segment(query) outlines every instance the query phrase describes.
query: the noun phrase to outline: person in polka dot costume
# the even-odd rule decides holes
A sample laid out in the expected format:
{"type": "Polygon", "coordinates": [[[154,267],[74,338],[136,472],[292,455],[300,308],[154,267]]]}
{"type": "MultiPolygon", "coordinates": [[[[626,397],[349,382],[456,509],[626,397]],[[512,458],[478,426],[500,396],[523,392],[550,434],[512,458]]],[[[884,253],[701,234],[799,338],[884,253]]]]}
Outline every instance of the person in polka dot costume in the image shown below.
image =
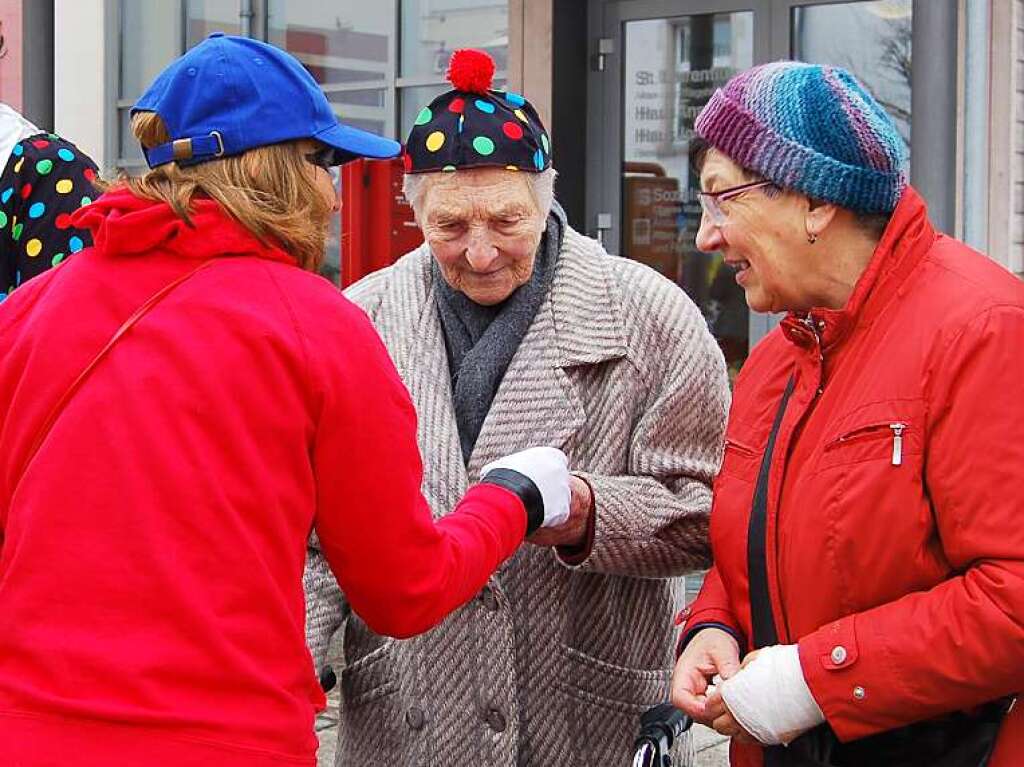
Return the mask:
{"type": "Polygon", "coordinates": [[[540,173],[551,167],[550,143],[546,130],[533,107],[518,93],[491,90],[495,63],[485,52],[464,48],[453,54],[448,74],[454,89],[439,96],[421,110],[410,133],[403,157],[406,173],[422,173],[481,167],[494,167],[540,173]]]}
{"type": "Polygon", "coordinates": [[[71,255],[92,244],[89,232],[70,225],[71,214],[99,195],[93,184],[97,176],[97,165],[73,144],[52,133],[39,132],[14,144],[0,180],[0,301],[21,284],[63,261],[71,255]]]}

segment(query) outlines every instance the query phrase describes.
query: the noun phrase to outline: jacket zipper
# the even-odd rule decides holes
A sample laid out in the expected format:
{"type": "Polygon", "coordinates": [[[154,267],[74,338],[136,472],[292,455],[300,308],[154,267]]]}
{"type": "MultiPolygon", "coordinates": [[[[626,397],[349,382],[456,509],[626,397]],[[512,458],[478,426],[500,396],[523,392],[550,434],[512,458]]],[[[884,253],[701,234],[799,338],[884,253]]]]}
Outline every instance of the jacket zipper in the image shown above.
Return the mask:
{"type": "Polygon", "coordinates": [[[893,447],[891,463],[894,466],[900,466],[902,463],[903,441],[903,433],[906,428],[906,424],[901,422],[897,422],[889,425],[893,433],[893,447]]]}
{"type": "Polygon", "coordinates": [[[877,439],[882,435],[878,434],[886,429],[892,432],[892,443],[891,466],[902,466],[904,439],[908,424],[904,422],[893,422],[891,423],[877,423],[861,427],[832,440],[825,445],[825,450],[828,451],[842,444],[870,439],[877,439]]]}
{"type": "Polygon", "coordinates": [[[817,323],[809,313],[806,317],[801,318],[801,322],[810,330],[815,340],[818,353],[820,367],[819,376],[819,385],[816,390],[816,396],[820,396],[823,394],[824,378],[824,370],[825,362],[824,351],[820,334],[820,329],[823,323],[817,323]]]}

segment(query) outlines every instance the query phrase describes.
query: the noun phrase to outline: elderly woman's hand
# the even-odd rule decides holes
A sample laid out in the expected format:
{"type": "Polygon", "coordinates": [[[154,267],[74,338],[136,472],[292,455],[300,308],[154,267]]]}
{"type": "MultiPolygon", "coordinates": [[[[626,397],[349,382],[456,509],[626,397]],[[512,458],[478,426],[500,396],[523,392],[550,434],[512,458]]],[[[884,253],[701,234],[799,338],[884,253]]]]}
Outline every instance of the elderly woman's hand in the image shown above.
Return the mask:
{"type": "Polygon", "coordinates": [[[571,493],[569,519],[561,525],[540,529],[527,538],[527,542],[538,546],[551,547],[580,547],[586,542],[591,521],[593,502],[593,494],[587,482],[571,474],[569,481],[571,493]]]}
{"type": "MultiPolygon", "coordinates": [[[[740,725],[727,707],[717,686],[710,686],[708,690],[707,698],[705,702],[707,718],[710,722],[710,726],[720,734],[733,738],[742,743],[751,744],[756,744],[757,740],[740,725]]],[[[759,649],[745,655],[740,666],[740,670],[748,666],[759,654],[759,649]]],[[[719,679],[719,683],[723,680],[719,679]]]]}
{"type": "Polygon", "coordinates": [[[739,724],[726,705],[717,686],[711,686],[705,702],[706,708],[710,721],[709,726],[717,732],[745,744],[755,744],[759,742],[739,724]]]}
{"type": "Polygon", "coordinates": [[[726,709],[719,696],[716,704],[712,707],[709,693],[714,692],[709,681],[716,676],[726,679],[738,672],[740,667],[739,646],[735,638],[727,632],[715,627],[702,628],[692,637],[677,662],[673,674],[671,689],[672,703],[695,721],[708,726],[725,713],[726,709]]]}

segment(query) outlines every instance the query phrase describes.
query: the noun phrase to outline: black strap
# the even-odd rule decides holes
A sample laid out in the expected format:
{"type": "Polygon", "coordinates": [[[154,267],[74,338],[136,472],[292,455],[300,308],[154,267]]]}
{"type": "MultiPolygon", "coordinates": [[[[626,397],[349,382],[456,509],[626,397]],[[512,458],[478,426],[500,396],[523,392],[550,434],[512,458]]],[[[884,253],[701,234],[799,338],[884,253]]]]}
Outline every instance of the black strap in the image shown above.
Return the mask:
{"type": "Polygon", "coordinates": [[[753,648],[760,648],[777,644],[779,640],[773,616],[768,582],[766,540],[768,483],[776,439],[791,395],[795,387],[795,376],[791,376],[781,399],[765,449],[754,493],[748,531],[747,557],[748,561],[749,590],[752,618],[753,648]]]}

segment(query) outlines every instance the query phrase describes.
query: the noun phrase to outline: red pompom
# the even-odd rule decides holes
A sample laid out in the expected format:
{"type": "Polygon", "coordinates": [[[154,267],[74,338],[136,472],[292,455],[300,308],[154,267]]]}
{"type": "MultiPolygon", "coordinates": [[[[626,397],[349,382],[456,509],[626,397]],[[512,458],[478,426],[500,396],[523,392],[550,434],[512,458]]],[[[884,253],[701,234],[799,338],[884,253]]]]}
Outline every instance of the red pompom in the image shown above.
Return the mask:
{"type": "Polygon", "coordinates": [[[457,91],[484,94],[491,88],[496,65],[490,55],[483,51],[475,49],[461,49],[455,51],[450,60],[447,74],[447,78],[457,91]]]}

